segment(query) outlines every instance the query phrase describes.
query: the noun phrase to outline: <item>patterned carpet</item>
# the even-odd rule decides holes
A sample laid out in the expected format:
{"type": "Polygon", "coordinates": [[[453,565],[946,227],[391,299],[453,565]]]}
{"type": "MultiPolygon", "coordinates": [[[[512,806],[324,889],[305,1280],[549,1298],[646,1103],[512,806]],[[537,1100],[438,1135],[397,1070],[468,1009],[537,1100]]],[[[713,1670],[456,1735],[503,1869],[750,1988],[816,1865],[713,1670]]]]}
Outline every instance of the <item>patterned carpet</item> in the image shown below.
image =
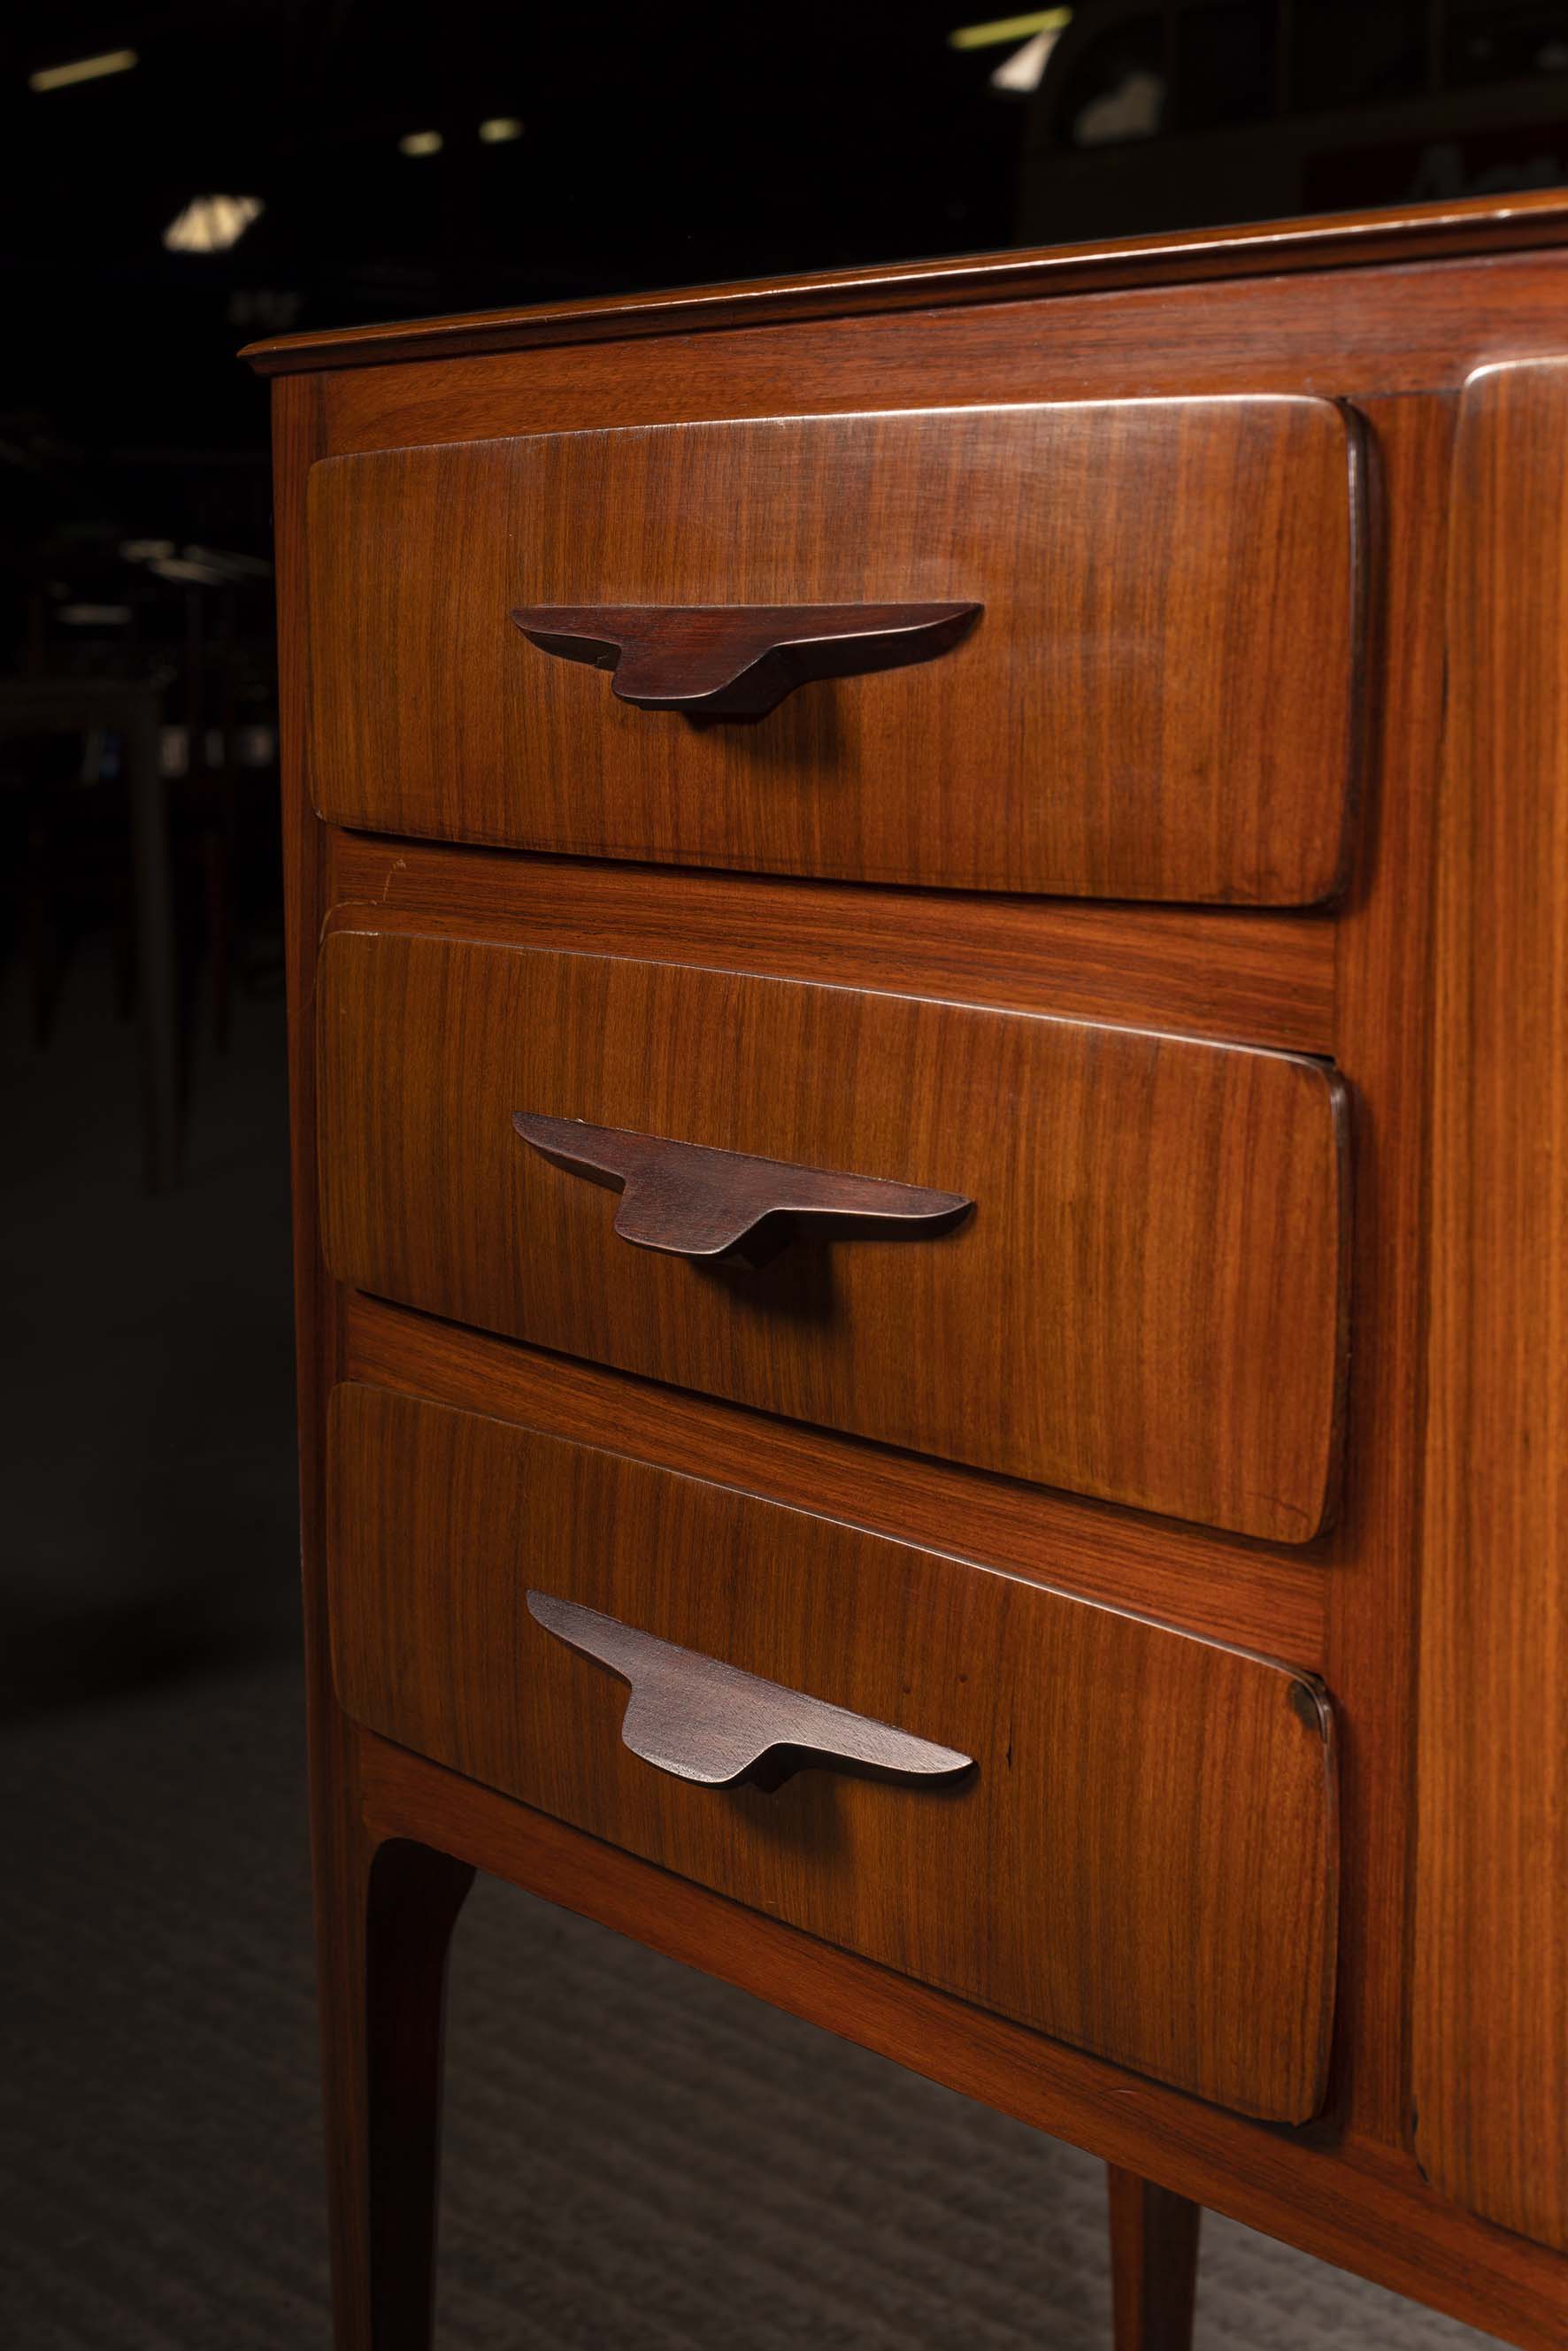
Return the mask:
{"type": "MultiPolygon", "coordinates": [[[[1084,2158],[514,1891],[482,1880],[465,1912],[454,1954],[440,2344],[448,2351],[1105,2351],[1110,2342],[1102,2169],[1084,2158]]],[[[16,2351],[295,2351],[329,2343],[297,1671],[277,1662],[201,1672],[13,1723],[0,1740],[0,1792],[11,1845],[0,1980],[11,2049],[0,2082],[0,2341],[16,2351]]],[[[1212,2351],[1456,2351],[1482,2338],[1222,2221],[1207,2221],[1197,2343],[1212,2351]]]]}

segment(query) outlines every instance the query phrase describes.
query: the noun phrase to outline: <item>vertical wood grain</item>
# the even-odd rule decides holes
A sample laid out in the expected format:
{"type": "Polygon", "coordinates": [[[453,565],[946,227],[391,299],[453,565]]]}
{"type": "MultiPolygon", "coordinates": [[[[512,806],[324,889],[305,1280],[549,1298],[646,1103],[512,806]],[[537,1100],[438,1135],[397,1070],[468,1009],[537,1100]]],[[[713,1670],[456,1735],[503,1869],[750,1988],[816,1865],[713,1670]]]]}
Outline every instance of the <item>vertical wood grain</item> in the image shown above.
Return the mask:
{"type": "Polygon", "coordinates": [[[1194,2321],[1201,2207],[1135,2174],[1113,2165],[1107,2168],[1115,2351],[1190,2351],[1194,2321]]]}
{"type": "Polygon", "coordinates": [[[323,1238],[332,1270],[361,1289],[559,1351],[908,1448],[1284,1542],[1310,1541],[1332,1513],[1339,1447],[1349,1214],[1343,1088],[1318,1061],[1176,1037],[612,956],[544,954],[388,929],[333,930],[320,962],[323,1238]],[[958,1194],[977,1203],[961,1228],[930,1240],[790,1248],[759,1273],[714,1275],[618,1238],[604,1191],[549,1164],[522,1144],[512,1123],[519,1110],[958,1194]]]}
{"type": "Polygon", "coordinates": [[[310,481],[311,624],[325,652],[312,737],[318,807],[345,824],[601,856],[875,881],[1116,898],[1310,905],[1332,895],[1343,876],[1360,631],[1359,425],[1332,401],[1253,397],[986,407],[852,416],[782,416],[507,439],[329,458],[310,481]],[[767,606],[930,599],[984,606],[964,642],[933,663],[808,686],[755,725],[691,726],[615,701],[601,669],[553,660],[526,642],[507,617],[516,605],[767,606]]]}
{"type": "Polygon", "coordinates": [[[1415,1661],[1427,1268],[1427,1134],[1433,835],[1442,749],[1444,590],[1453,402],[1444,398],[1357,399],[1369,431],[1369,677],[1366,799],[1356,826],[1358,863],[1337,922],[1333,1051],[1354,1103],[1354,1322],[1348,1398],[1343,1503],[1328,1586],[1327,1675],[1343,1710],[1343,1797],[1346,1827],[1338,2077],[1332,2104],[1348,2131],[1386,2146],[1408,2146],[1408,2030],[1415,1661]]]}
{"type": "Polygon", "coordinates": [[[1543,2242],[1568,2248],[1568,361],[1484,369],[1466,387],[1454,457],[1448,713],[1437,902],[1427,1507],[1423,1563],[1414,2067],[1416,2149],[1431,2180],[1473,2210],[1543,2242]]]}
{"type": "Polygon", "coordinates": [[[367,1729],[765,1911],[1197,2095],[1277,2120],[1305,2122],[1320,2106],[1331,2025],[1337,1868],[1332,1715],[1317,1684],[1286,1666],[899,1542],[602,1450],[368,1387],[340,1385],[331,1400],[329,1564],[335,1683],[343,1705],[367,1729]],[[717,1791],[653,1769],[624,1743],[625,1687],[545,1630],[526,1602],[530,1586],[770,1683],[974,1757],[977,1770],[956,1787],[917,1790],[808,1769],[775,1792],[717,1791]]]}

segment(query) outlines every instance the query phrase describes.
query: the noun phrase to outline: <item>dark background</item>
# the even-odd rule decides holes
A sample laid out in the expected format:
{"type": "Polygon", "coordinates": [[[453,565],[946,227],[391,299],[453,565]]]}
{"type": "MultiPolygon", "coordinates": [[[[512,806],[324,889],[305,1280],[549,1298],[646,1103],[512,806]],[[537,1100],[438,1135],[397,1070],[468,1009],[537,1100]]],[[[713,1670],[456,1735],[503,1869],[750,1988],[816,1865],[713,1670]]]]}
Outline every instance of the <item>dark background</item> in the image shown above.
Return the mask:
{"type": "MultiPolygon", "coordinates": [[[[202,2351],[324,2341],[325,2291],[303,1810],[267,393],[235,353],[268,332],[1568,182],[1568,6],[1512,0],[1080,0],[1031,89],[1025,32],[954,45],[961,28],[1019,13],[1011,0],[761,7],[371,6],[363,0],[57,0],[10,9],[0,39],[0,719],[27,690],[64,690],[65,724],[0,726],[0,1790],[8,1891],[0,1976],[0,2339],[28,2351],[202,2351]],[[174,889],[166,933],[182,1109],[177,1165],[149,1191],[127,742],[84,698],[100,680],[153,682],[174,889]],[[256,198],[260,214],[222,250],[171,250],[164,234],[196,197],[256,198]],[[127,48],[133,68],[50,90],[38,71],[127,48]]],[[[443,2291],[454,2344],[962,2345],[1105,2339],[1097,2168],[720,1992],[488,1889],[459,1935],[452,2242],[443,2291]]],[[[1452,2346],[1479,2339],[1219,2226],[1206,2302],[1213,2344],[1452,2346]]]]}

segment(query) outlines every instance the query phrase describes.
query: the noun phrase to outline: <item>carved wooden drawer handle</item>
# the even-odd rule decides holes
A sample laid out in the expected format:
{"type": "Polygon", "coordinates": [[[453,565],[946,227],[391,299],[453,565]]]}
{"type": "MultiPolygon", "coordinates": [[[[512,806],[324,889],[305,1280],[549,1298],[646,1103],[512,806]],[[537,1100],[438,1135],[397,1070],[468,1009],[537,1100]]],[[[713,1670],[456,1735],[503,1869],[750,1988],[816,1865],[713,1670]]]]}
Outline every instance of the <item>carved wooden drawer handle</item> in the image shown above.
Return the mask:
{"type": "Polygon", "coordinates": [[[680,712],[695,718],[757,719],[766,716],[794,689],[811,681],[891,669],[927,661],[957,644],[984,608],[977,602],[881,604],[662,606],[546,606],[517,608],[509,616],[530,643],[549,653],[611,671],[615,696],[645,710],[680,712]]]}
{"type": "Polygon", "coordinates": [[[570,1172],[624,1192],[613,1226],[618,1236],[640,1247],[707,1262],[736,1255],[760,1265],[785,1245],[798,1225],[824,1239],[936,1237],[954,1228],[975,1206],[967,1196],[880,1179],[836,1173],[571,1120],[517,1113],[512,1123],[522,1138],[549,1161],[570,1172]]]}
{"type": "Polygon", "coordinates": [[[948,1782],[973,1770],[973,1758],[737,1669],[710,1656],[674,1645],[599,1612],[534,1589],[526,1593],[529,1613],[547,1632],[605,1666],[631,1687],[622,1724],[622,1742],[641,1759],[681,1779],[716,1788],[753,1783],[772,1790],[795,1770],[816,1767],[899,1780],[948,1782]]]}

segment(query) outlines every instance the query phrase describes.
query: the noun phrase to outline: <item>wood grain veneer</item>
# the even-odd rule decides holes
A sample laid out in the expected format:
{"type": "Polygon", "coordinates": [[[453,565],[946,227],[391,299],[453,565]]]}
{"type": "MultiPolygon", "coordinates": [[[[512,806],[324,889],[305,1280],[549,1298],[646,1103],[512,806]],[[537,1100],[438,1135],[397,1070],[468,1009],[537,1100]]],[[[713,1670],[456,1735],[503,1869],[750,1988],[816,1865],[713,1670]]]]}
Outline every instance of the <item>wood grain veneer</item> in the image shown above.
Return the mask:
{"type": "Polygon", "coordinates": [[[329,935],[321,957],[322,1202],[327,1259],[340,1280],[421,1308],[699,1390],[1030,1479],[1290,1542],[1315,1536],[1329,1512],[1338,1439],[1347,1214],[1343,1092],[1318,1062],[1119,1029],[606,957],[554,955],[346,927],[329,935]],[[514,1132],[520,1111],[960,1194],[976,1207],[956,1230],[834,1249],[800,1238],[764,1268],[702,1270],[626,1245],[603,1191],[545,1163],[514,1132]]]}
{"type": "Polygon", "coordinates": [[[311,627],[322,667],[315,704],[314,772],[320,812],[350,825],[566,852],[946,886],[1166,900],[1307,904],[1331,895],[1343,872],[1359,633],[1359,438],[1346,412],[1327,401],[1256,397],[778,419],[523,438],[330,459],[311,478],[311,627]],[[939,598],[985,605],[964,641],[935,662],[804,687],[756,724],[691,726],[615,701],[594,670],[539,655],[509,622],[513,606],[880,603],[939,598]]]}
{"type": "Polygon", "coordinates": [[[942,1550],[961,1524],[967,1555],[1015,1574],[1080,1593],[1322,1672],[1327,1654],[1327,1625],[1340,1538],[1286,1550],[1074,1498],[746,1410],[474,1332],[352,1291],[342,1298],[341,1375],[583,1439],[720,1483],[737,1484],[796,1507],[942,1550]]]}
{"type": "Polygon", "coordinates": [[[1330,1719],[1315,1682],[1288,1668],[970,1566],[582,1447],[361,1386],[333,1397],[330,1562],[335,1679],[348,1710],[372,1729],[779,1917],[1219,2102],[1285,2121],[1306,2120],[1322,2097],[1332,1994],[1335,1863],[1330,1719]],[[774,1792],[702,1789],[652,1769],[622,1742],[622,1698],[603,1670],[551,1638],[527,1604],[531,1584],[749,1673],[975,1758],[975,1773],[955,1788],[894,1786],[808,1771],[774,1792]]]}
{"type": "Polygon", "coordinates": [[[1568,1609],[1564,1605],[1565,1513],[1568,1510],[1568,363],[1490,369],[1466,388],[1454,456],[1449,707],[1438,873],[1433,1122],[1433,1274],[1422,1600],[1422,1686],[1413,2089],[1416,2146],[1429,2177],[1475,2210],[1565,2249],[1568,2245],[1568,1609]]]}
{"type": "Polygon", "coordinates": [[[383,917],[410,916],[428,934],[572,947],[589,936],[601,952],[733,969],[740,940],[748,970],[1217,1038],[1333,1058],[1339,933],[1330,914],[1257,914],[1241,922],[1227,912],[883,889],[862,892],[787,878],[661,871],[655,891],[645,868],[426,844],[333,830],[322,834],[329,856],[329,903],[373,908],[383,917]]]}

